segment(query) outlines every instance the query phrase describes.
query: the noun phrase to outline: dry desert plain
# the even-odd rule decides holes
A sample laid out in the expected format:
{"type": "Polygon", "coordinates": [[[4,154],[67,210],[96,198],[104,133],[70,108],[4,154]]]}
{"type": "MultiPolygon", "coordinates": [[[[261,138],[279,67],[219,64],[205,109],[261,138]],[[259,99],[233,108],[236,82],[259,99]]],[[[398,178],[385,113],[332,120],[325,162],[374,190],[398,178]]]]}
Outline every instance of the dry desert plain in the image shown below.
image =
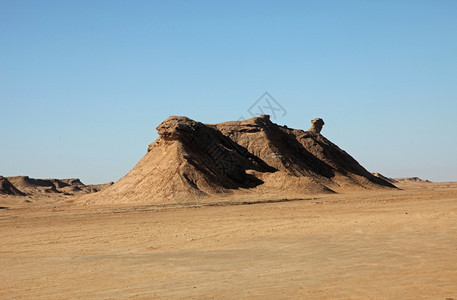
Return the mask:
{"type": "Polygon", "coordinates": [[[0,200],[0,231],[2,241],[0,245],[0,299],[112,299],[201,298],[235,299],[240,298],[263,299],[293,298],[312,299],[457,299],[457,183],[402,183],[399,190],[383,190],[341,194],[314,195],[309,198],[288,200],[272,196],[269,203],[250,203],[257,199],[231,199],[233,205],[197,205],[188,207],[170,206],[82,206],[62,201],[53,202],[49,199],[33,203],[17,202],[17,198],[3,196],[0,200]]]}

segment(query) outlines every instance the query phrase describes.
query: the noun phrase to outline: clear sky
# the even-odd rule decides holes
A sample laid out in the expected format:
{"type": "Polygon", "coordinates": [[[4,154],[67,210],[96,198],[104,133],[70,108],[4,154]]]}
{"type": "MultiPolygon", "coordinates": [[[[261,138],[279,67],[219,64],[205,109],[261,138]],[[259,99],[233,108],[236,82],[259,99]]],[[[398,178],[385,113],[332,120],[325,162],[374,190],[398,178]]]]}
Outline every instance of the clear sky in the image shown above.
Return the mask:
{"type": "Polygon", "coordinates": [[[170,115],[184,115],[202,122],[213,123],[250,117],[248,109],[267,90],[288,113],[276,116],[275,122],[296,128],[307,129],[312,118],[321,117],[326,122],[322,134],[348,152],[370,171],[393,177],[417,176],[435,181],[457,181],[457,1],[194,1],[48,1],[0,0],[0,118],[2,126],[0,142],[0,174],[5,176],[24,175],[41,178],[59,178],[80,177],[84,183],[99,183],[117,180],[129,171],[146,152],[148,144],[157,139],[156,126],[170,115]]]}

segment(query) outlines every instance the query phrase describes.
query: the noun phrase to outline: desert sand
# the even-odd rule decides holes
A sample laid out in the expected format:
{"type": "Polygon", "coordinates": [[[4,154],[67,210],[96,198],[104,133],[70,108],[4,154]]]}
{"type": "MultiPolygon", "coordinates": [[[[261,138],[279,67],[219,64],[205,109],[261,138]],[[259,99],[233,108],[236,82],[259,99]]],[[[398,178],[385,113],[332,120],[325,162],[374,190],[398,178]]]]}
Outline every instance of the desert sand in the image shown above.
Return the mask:
{"type": "Polygon", "coordinates": [[[17,198],[4,196],[0,197],[0,228],[2,239],[0,246],[1,284],[0,299],[42,299],[95,298],[99,299],[208,298],[234,299],[239,298],[268,299],[287,298],[326,299],[457,299],[457,183],[402,182],[396,185],[402,190],[378,190],[341,194],[320,194],[304,200],[271,199],[269,203],[233,205],[203,205],[199,203],[186,207],[112,205],[108,206],[82,206],[77,203],[38,203],[18,202],[17,198]]]}

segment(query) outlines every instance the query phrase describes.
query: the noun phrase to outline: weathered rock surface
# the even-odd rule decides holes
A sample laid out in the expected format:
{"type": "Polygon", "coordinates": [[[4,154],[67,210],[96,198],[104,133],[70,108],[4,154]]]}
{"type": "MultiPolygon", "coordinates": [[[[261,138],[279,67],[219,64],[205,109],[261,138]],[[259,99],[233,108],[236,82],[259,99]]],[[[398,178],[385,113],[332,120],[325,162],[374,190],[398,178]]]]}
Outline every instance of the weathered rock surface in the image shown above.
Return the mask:
{"type": "Polygon", "coordinates": [[[373,172],[373,175],[388,182],[393,184],[396,183],[398,183],[396,182],[398,181],[393,178],[387,177],[380,173],[375,172],[374,174],[373,172]]]}
{"type": "Polygon", "coordinates": [[[2,176],[0,176],[0,194],[7,195],[13,195],[20,196],[24,196],[25,194],[19,190],[6,178],[2,176]]]}
{"type": "Polygon", "coordinates": [[[409,177],[393,178],[387,177],[379,173],[373,173],[373,175],[384,180],[389,182],[393,184],[398,183],[431,183],[431,181],[419,178],[420,177],[409,177]]]}
{"type": "Polygon", "coordinates": [[[85,185],[78,178],[66,179],[37,179],[26,176],[14,176],[12,177],[3,177],[17,190],[21,193],[15,193],[10,195],[29,196],[35,196],[44,194],[48,194],[77,195],[82,195],[99,191],[105,187],[113,183],[98,185],[85,185]]]}
{"type": "Polygon", "coordinates": [[[322,129],[325,124],[323,120],[324,119],[318,118],[314,118],[316,119],[311,120],[311,126],[308,130],[309,132],[320,133],[322,129]]]}
{"type": "Polygon", "coordinates": [[[113,185],[102,192],[86,196],[84,201],[96,203],[175,203],[190,197],[203,197],[232,194],[267,193],[302,194],[342,192],[355,189],[380,188],[395,188],[392,184],[376,177],[366,170],[348,154],[319,134],[323,121],[313,122],[315,130],[305,131],[279,126],[271,122],[267,115],[241,121],[235,121],[216,124],[204,124],[185,117],[171,116],[157,127],[159,138],[149,146],[147,153],[130,172],[113,185]]]}

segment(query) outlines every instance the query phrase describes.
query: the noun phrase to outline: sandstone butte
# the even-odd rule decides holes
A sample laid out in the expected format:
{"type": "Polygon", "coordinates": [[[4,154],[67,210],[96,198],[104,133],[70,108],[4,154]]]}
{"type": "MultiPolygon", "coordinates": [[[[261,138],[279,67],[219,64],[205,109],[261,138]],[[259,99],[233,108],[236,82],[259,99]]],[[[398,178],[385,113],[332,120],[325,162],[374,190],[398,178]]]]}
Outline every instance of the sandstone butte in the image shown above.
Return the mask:
{"type": "Polygon", "coordinates": [[[146,154],[131,171],[117,182],[97,193],[86,195],[81,198],[84,203],[91,204],[141,203],[149,204],[185,203],[191,199],[202,198],[209,202],[215,197],[240,195],[287,195],[288,197],[324,193],[342,193],[369,189],[396,188],[393,184],[370,173],[351,156],[327,139],[320,133],[324,124],[322,119],[313,119],[311,128],[307,131],[290,128],[273,123],[267,114],[249,119],[213,124],[206,124],[181,116],[170,116],[157,127],[159,137],[149,146],[146,154]]]}

